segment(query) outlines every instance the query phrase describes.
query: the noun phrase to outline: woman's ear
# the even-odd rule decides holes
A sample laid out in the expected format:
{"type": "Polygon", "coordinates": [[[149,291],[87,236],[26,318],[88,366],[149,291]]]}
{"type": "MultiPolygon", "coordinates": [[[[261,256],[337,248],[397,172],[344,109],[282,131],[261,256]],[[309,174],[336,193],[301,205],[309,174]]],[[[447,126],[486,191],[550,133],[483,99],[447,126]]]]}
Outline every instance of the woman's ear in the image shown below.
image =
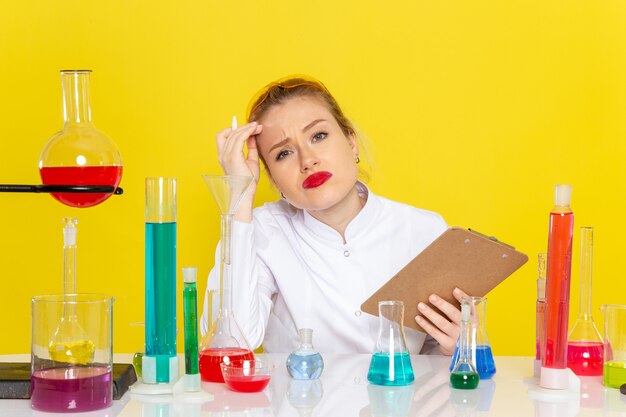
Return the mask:
{"type": "Polygon", "coordinates": [[[353,131],[349,133],[348,138],[350,145],[354,155],[357,156],[358,156],[359,153],[357,140],[356,139],[356,135],[353,131]]]}

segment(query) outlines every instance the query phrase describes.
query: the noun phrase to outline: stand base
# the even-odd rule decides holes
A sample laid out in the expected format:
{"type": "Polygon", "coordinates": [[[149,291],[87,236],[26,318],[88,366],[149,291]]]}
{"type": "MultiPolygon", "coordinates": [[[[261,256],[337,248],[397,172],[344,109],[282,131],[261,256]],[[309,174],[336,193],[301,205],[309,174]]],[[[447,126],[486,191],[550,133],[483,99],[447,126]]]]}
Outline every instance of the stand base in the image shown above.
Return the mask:
{"type": "MultiPolygon", "coordinates": [[[[562,389],[550,389],[542,387],[538,384],[534,384],[528,391],[528,397],[534,401],[535,405],[536,416],[543,417],[564,417],[575,416],[579,413],[580,407],[580,401],[581,383],[579,378],[568,367],[564,370],[556,370],[564,372],[559,372],[557,378],[566,377],[566,388],[562,389]]],[[[541,380],[545,382],[544,377],[544,370],[550,368],[541,368],[541,380]]],[[[554,376],[548,371],[548,380],[554,376]]],[[[530,383],[530,377],[524,381],[530,383]]]]}
{"type": "Polygon", "coordinates": [[[144,383],[139,381],[131,386],[130,389],[131,393],[135,394],[144,395],[168,395],[173,393],[173,384],[164,384],[144,383]]]}
{"type": "Polygon", "coordinates": [[[201,381],[200,374],[191,375],[185,374],[178,380],[174,386],[174,394],[177,394],[185,392],[197,392],[201,391],[200,384],[201,386],[201,381]]]}
{"type": "Polygon", "coordinates": [[[145,384],[173,384],[179,377],[178,358],[175,356],[164,359],[168,360],[167,364],[162,363],[162,359],[155,356],[148,356],[144,355],[142,358],[142,379],[145,384]],[[168,366],[168,382],[157,382],[157,367],[168,366]]]}
{"type": "Polygon", "coordinates": [[[540,387],[555,390],[574,390],[580,393],[580,381],[570,368],[561,369],[551,368],[541,366],[539,383],[540,387]]]}

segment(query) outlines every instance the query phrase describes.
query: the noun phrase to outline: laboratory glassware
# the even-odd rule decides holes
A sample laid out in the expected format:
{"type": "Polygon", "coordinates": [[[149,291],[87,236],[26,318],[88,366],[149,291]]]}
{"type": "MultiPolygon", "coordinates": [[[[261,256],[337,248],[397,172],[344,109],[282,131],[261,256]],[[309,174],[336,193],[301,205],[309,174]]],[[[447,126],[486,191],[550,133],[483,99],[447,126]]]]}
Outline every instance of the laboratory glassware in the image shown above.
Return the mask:
{"type": "Polygon", "coordinates": [[[221,232],[220,249],[220,277],[219,290],[212,293],[212,305],[219,305],[217,318],[213,320],[207,333],[202,340],[199,367],[202,380],[212,382],[225,382],[220,368],[221,364],[236,360],[254,360],[254,355],[232,312],[232,278],[233,260],[231,256],[232,244],[232,226],[233,216],[253,180],[254,177],[225,175],[203,175],[204,180],[220,211],[221,232]]]}
{"type": "Polygon", "coordinates": [[[540,379],[540,387],[554,389],[567,389],[569,380],[567,366],[567,337],[570,291],[571,258],[574,215],[570,207],[572,189],[571,185],[560,184],[555,186],[555,204],[550,214],[546,291],[546,306],[545,319],[546,331],[545,354],[542,358],[542,363],[540,379]]]}
{"type": "Polygon", "coordinates": [[[568,337],[567,360],[567,366],[576,374],[582,376],[601,376],[603,372],[603,341],[592,317],[592,267],[593,245],[593,227],[581,227],[580,290],[579,314],[568,337]]]}
{"type": "Polygon", "coordinates": [[[538,253],[538,268],[537,289],[536,312],[536,352],[534,364],[534,377],[539,379],[542,359],[545,349],[545,309],[546,303],[545,296],[546,274],[546,269],[547,253],[538,253]]]}
{"type": "Polygon", "coordinates": [[[372,356],[368,373],[368,381],[375,385],[398,386],[411,384],[414,380],[414,374],[411,363],[409,352],[407,348],[403,325],[404,317],[404,305],[402,301],[379,301],[379,330],[375,350],[372,356]]]}
{"type": "Polygon", "coordinates": [[[246,359],[244,360],[232,360],[227,363],[223,361],[220,365],[224,380],[227,387],[233,391],[240,392],[247,392],[249,393],[263,391],[269,384],[273,367],[269,362],[256,359],[246,359]]]}
{"type": "Polygon", "coordinates": [[[322,357],[318,351],[313,348],[312,339],[313,329],[303,328],[298,331],[300,343],[297,349],[292,352],[288,357],[286,363],[287,370],[292,378],[305,380],[310,379],[316,379],[320,377],[324,367],[324,362],[322,357]]]}
{"type": "Polygon", "coordinates": [[[176,178],[151,177],[146,179],[145,186],[145,352],[142,358],[142,381],[149,384],[162,383],[174,383],[178,378],[178,360],[176,356],[176,234],[177,228],[176,197],[176,178]]]}
{"type": "Polygon", "coordinates": [[[468,299],[464,299],[461,305],[461,315],[459,341],[459,356],[450,375],[450,383],[453,388],[464,389],[475,389],[478,385],[480,377],[476,367],[475,356],[471,353],[475,344],[475,338],[478,331],[478,323],[475,316],[470,318],[473,307],[472,301],[468,299]]]}
{"type": "Polygon", "coordinates": [[[626,305],[608,304],[601,307],[604,317],[604,364],[603,377],[605,386],[619,389],[621,385],[626,383],[626,305]]]}
{"type": "MultiPolygon", "coordinates": [[[[74,303],[65,303],[63,315],[51,341],[49,347],[51,358],[56,361],[74,364],[84,364],[89,362],[93,359],[95,344],[88,338],[77,317],[74,303]]],[[[77,293],[76,288],[76,262],[77,240],[77,227],[78,220],[74,218],[63,218],[63,237],[64,241],[63,252],[63,294],[66,299],[77,293]]]]}
{"type": "Polygon", "coordinates": [[[184,387],[186,391],[200,391],[200,386],[199,362],[198,349],[199,343],[198,334],[197,311],[197,291],[196,287],[197,273],[197,267],[186,267],[182,269],[184,282],[183,299],[184,321],[185,370],[185,382],[184,387]]]}
{"type": "MultiPolygon", "coordinates": [[[[466,300],[471,303],[470,313],[472,317],[472,323],[474,324],[473,331],[475,335],[470,346],[470,353],[474,361],[474,364],[482,380],[491,379],[496,372],[496,368],[492,350],[487,333],[487,297],[470,297],[466,300]]],[[[460,354],[460,340],[455,349],[450,367],[451,372],[457,362],[460,354]]]]}
{"type": "MultiPolygon", "coordinates": [[[[111,405],[112,397],[112,310],[113,298],[102,294],[65,294],[36,296],[32,298],[31,372],[31,402],[33,409],[54,412],[82,412],[105,408],[111,405]],[[72,310],[81,324],[84,332],[93,345],[93,355],[80,355],[84,360],[79,363],[56,360],[50,353],[50,343],[54,340],[57,327],[68,309],[72,310]]],[[[69,343],[81,344],[80,339],[69,343]]]]}
{"type": "Polygon", "coordinates": [[[64,125],[62,130],[51,137],[45,145],[40,156],[39,167],[41,178],[44,185],[104,186],[112,187],[109,192],[75,192],[60,191],[51,193],[53,197],[64,204],[74,207],[91,207],[104,201],[115,192],[121,180],[123,168],[120,154],[114,142],[106,135],[94,126],[91,118],[90,95],[90,70],[63,70],[61,74],[63,97],[63,105],[64,125]]]}

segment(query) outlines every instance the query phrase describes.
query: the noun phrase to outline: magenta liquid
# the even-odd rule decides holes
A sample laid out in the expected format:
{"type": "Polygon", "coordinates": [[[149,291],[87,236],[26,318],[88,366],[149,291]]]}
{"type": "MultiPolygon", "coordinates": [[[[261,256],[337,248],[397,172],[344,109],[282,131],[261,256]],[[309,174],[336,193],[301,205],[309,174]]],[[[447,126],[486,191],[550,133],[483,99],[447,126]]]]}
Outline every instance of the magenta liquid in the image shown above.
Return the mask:
{"type": "Polygon", "coordinates": [[[112,376],[110,367],[72,367],[68,368],[58,368],[39,371],[34,372],[31,378],[31,404],[33,409],[51,412],[82,412],[102,409],[110,406],[112,399],[112,376]]]}
{"type": "Polygon", "coordinates": [[[604,358],[604,347],[603,343],[597,342],[585,342],[576,341],[568,343],[568,350],[567,365],[576,375],[583,376],[603,376],[604,358]]]}

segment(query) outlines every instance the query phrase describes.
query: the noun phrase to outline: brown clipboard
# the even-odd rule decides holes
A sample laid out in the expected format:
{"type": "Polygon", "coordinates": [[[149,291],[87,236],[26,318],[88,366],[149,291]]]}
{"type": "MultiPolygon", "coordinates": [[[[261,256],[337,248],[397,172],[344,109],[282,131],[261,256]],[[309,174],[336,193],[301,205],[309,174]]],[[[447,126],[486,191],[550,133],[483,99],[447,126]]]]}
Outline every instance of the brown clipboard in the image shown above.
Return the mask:
{"type": "Polygon", "coordinates": [[[456,286],[472,296],[483,296],[527,262],[528,256],[517,251],[512,247],[497,240],[474,231],[457,227],[450,227],[364,302],[361,306],[362,311],[378,316],[378,302],[385,300],[403,301],[405,306],[404,325],[408,327],[423,331],[414,319],[417,314],[417,303],[424,302],[434,308],[428,301],[429,294],[436,294],[458,307],[458,302],[451,294],[456,286]]]}

